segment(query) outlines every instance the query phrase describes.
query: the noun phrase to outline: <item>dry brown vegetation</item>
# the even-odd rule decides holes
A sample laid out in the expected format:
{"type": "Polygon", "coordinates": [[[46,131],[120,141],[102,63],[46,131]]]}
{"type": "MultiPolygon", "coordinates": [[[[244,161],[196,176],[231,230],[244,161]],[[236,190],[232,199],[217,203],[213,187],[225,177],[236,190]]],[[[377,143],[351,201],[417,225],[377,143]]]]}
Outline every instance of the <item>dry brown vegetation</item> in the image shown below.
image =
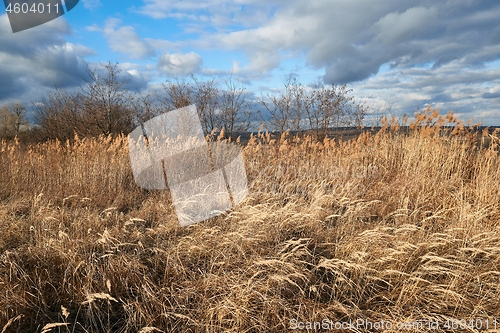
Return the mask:
{"type": "MultiPolygon", "coordinates": [[[[14,141],[0,143],[0,332],[287,332],[300,322],[365,320],[390,323],[438,321],[440,326],[432,331],[460,331],[445,327],[447,319],[472,319],[492,329],[496,319],[500,328],[500,164],[498,133],[485,133],[479,150],[476,135],[460,123],[451,134],[441,128],[447,122],[457,122],[450,113],[445,119],[429,109],[414,120],[411,133],[400,133],[396,122],[388,123],[376,136],[368,133],[349,141],[288,137],[274,138],[264,133],[252,138],[243,149],[251,193],[243,203],[230,212],[207,221],[183,228],[179,227],[169,192],[141,190],[135,185],[130,167],[126,138],[75,139],[72,143],[49,142],[26,147],[14,141]]],[[[392,331],[427,332],[426,324],[392,331]]],[[[365,326],[347,331],[371,331],[365,326]]],[[[465,331],[480,331],[476,326],[465,331]]]]}

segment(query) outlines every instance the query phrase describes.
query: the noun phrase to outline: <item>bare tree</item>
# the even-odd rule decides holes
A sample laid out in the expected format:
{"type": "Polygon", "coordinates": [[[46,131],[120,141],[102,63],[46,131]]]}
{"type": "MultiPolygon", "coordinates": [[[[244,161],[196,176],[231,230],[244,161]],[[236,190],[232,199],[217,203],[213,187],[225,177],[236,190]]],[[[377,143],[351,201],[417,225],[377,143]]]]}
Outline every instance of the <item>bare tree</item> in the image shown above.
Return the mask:
{"type": "Polygon", "coordinates": [[[358,128],[361,128],[363,125],[363,121],[367,113],[368,113],[369,107],[366,102],[359,102],[352,105],[352,114],[351,118],[353,119],[353,125],[358,128]]]}
{"type": "Polygon", "coordinates": [[[162,85],[166,94],[166,97],[163,101],[164,106],[169,110],[173,110],[188,106],[193,103],[193,96],[194,90],[192,85],[185,81],[187,80],[176,77],[175,76],[174,81],[166,80],[168,81],[162,85]]]}
{"type": "Polygon", "coordinates": [[[128,82],[119,76],[121,71],[117,64],[107,63],[102,70],[92,69],[87,66],[85,79],[86,84],[78,90],[69,91],[57,88],[40,101],[35,103],[35,117],[38,127],[36,131],[40,139],[57,138],[61,140],[73,139],[75,133],[81,136],[89,136],[106,135],[120,133],[128,133],[134,128],[134,124],[138,121],[137,113],[135,109],[135,94],[125,90],[124,85],[128,82]]]}
{"type": "Polygon", "coordinates": [[[337,85],[333,84],[329,86],[322,86],[317,84],[312,86],[310,92],[303,98],[304,102],[304,113],[308,120],[310,129],[314,132],[317,137],[321,139],[327,136],[330,128],[334,128],[354,126],[360,127],[367,112],[367,108],[366,104],[356,102],[353,96],[348,95],[352,92],[352,89],[347,89],[347,85],[337,85]]]}
{"type": "Polygon", "coordinates": [[[36,103],[34,117],[38,126],[37,131],[39,140],[44,140],[50,138],[56,138],[60,140],[72,139],[75,133],[81,136],[87,135],[89,128],[83,122],[82,117],[82,113],[84,98],[83,94],[68,91],[58,88],[48,93],[47,97],[36,103]]]}
{"type": "Polygon", "coordinates": [[[281,91],[276,95],[267,94],[265,98],[262,95],[261,103],[270,116],[271,126],[280,133],[282,133],[290,129],[290,126],[295,115],[296,124],[300,124],[300,121],[297,116],[297,110],[294,106],[294,97],[298,95],[296,94],[298,85],[296,78],[292,75],[288,75],[283,82],[284,87],[284,91],[281,91]]]}
{"type": "Polygon", "coordinates": [[[134,105],[134,109],[136,110],[134,122],[136,126],[143,123],[160,114],[163,109],[160,99],[157,94],[153,93],[149,93],[143,94],[138,92],[134,105]]]}
{"type": "Polygon", "coordinates": [[[25,117],[26,113],[26,109],[22,103],[12,103],[14,104],[5,105],[0,108],[0,124],[1,128],[0,135],[5,138],[11,138],[15,136],[20,136],[22,126],[27,124],[25,117]]]}
{"type": "Polygon", "coordinates": [[[221,130],[217,121],[217,113],[219,109],[219,98],[220,90],[214,78],[208,81],[201,81],[192,74],[191,77],[194,83],[192,98],[193,104],[195,104],[204,130],[207,134],[213,131],[221,130]]]}
{"type": "Polygon", "coordinates": [[[12,122],[11,113],[10,115],[9,108],[5,105],[0,107],[0,122],[1,130],[0,134],[2,138],[9,138],[12,134],[12,125],[11,127],[12,122]]]}
{"type": "Polygon", "coordinates": [[[250,115],[249,105],[243,88],[237,86],[230,76],[226,81],[226,85],[225,90],[221,88],[215,79],[206,80],[202,80],[191,74],[189,83],[184,77],[183,79],[175,78],[174,81],[167,81],[163,86],[166,96],[163,104],[170,110],[181,108],[192,104],[196,105],[197,110],[203,129],[206,134],[224,129],[227,135],[232,137],[236,131],[248,131],[250,115]]]}
{"type": "Polygon", "coordinates": [[[289,74],[284,82],[284,90],[275,95],[268,94],[266,99],[263,98],[261,102],[264,107],[271,117],[270,122],[274,129],[281,133],[287,130],[303,131],[306,123],[316,137],[321,139],[328,135],[329,128],[335,127],[361,126],[368,107],[363,103],[357,103],[350,94],[353,90],[347,88],[347,85],[338,85],[324,86],[318,83],[306,87],[301,85],[297,80],[295,75],[289,74]]]}
{"type": "Polygon", "coordinates": [[[117,64],[109,63],[104,66],[104,72],[101,74],[98,70],[87,67],[87,85],[81,90],[84,96],[83,115],[84,122],[91,127],[95,127],[100,134],[108,135],[113,133],[130,132],[134,127],[134,111],[132,107],[135,96],[124,89],[124,85],[129,81],[119,78],[120,70],[117,64]]]}
{"type": "Polygon", "coordinates": [[[26,109],[23,104],[19,103],[14,103],[10,108],[12,116],[13,116],[14,120],[13,124],[14,126],[15,135],[19,135],[20,134],[21,126],[27,124],[25,117],[26,109]]]}
{"type": "Polygon", "coordinates": [[[219,111],[217,114],[217,124],[218,128],[224,129],[227,136],[234,140],[235,132],[241,132],[248,131],[250,124],[251,114],[249,102],[245,93],[245,89],[237,86],[233,80],[231,74],[225,81],[226,86],[224,90],[220,91],[219,102],[219,111]]]}
{"type": "Polygon", "coordinates": [[[168,110],[173,110],[185,107],[194,104],[196,107],[204,132],[207,134],[213,131],[216,127],[215,115],[217,110],[218,100],[217,102],[218,90],[214,80],[208,81],[202,81],[191,74],[190,78],[193,82],[188,82],[186,78],[181,78],[175,77],[173,82],[168,80],[163,85],[166,96],[163,103],[168,110]]]}

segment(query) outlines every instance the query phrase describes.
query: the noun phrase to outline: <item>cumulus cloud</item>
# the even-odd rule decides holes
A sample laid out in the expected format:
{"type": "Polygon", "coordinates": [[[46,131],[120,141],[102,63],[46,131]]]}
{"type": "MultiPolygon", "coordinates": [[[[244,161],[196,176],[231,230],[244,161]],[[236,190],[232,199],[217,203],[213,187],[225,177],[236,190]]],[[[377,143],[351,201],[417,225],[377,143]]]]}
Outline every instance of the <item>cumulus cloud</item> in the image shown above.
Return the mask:
{"type": "Polygon", "coordinates": [[[312,0],[308,1],[242,0],[228,4],[223,0],[183,1],[144,0],[144,6],[138,9],[142,14],[159,19],[164,18],[174,19],[181,18],[186,31],[196,25],[199,31],[199,37],[191,41],[191,45],[203,49],[219,49],[245,53],[249,64],[239,69],[239,75],[263,75],[281,67],[285,59],[304,57],[305,64],[315,70],[324,70],[323,83],[349,83],[358,88],[360,92],[394,105],[394,109],[411,110],[433,103],[444,108],[453,108],[467,116],[483,107],[482,114],[490,117],[497,101],[497,91],[490,91],[483,83],[497,85],[500,78],[498,67],[488,67],[488,63],[500,60],[500,2],[493,0],[478,1],[462,0],[429,1],[391,0],[376,2],[370,0],[332,1],[312,0]],[[247,12],[253,12],[255,18],[266,17],[239,24],[234,18],[243,16],[247,12]]]}
{"type": "Polygon", "coordinates": [[[101,31],[106,39],[111,50],[129,55],[132,59],[141,59],[156,55],[155,54],[155,50],[140,37],[132,26],[118,26],[123,22],[119,19],[115,18],[111,18],[106,20],[103,28],[102,29],[94,25],[87,27],[87,30],[92,31],[101,31]]]}
{"type": "Polygon", "coordinates": [[[56,87],[74,87],[81,83],[84,66],[83,57],[94,54],[94,50],[82,45],[65,42],[65,35],[69,34],[71,30],[65,20],[60,18],[34,28],[14,34],[11,31],[8,21],[7,15],[1,15],[0,22],[0,103],[14,99],[21,100],[27,103],[39,97],[47,90],[56,87]]]}
{"type": "Polygon", "coordinates": [[[428,8],[417,6],[408,9],[402,13],[391,12],[373,24],[373,28],[378,31],[374,38],[374,42],[379,43],[385,46],[390,46],[396,43],[400,43],[431,30],[438,20],[436,8],[428,8]]]}
{"type": "Polygon", "coordinates": [[[148,81],[145,77],[142,72],[136,69],[130,69],[130,70],[123,72],[119,79],[123,82],[125,82],[123,88],[127,90],[132,91],[139,92],[145,90],[148,86],[148,81]]]}
{"type": "Polygon", "coordinates": [[[174,54],[166,53],[161,56],[158,62],[158,68],[163,72],[170,75],[181,75],[198,72],[203,62],[201,56],[194,52],[188,53],[176,53],[174,54]]]}
{"type": "Polygon", "coordinates": [[[279,67],[283,59],[290,54],[305,54],[308,65],[316,69],[325,69],[324,82],[354,82],[364,80],[378,73],[382,64],[390,64],[392,68],[406,68],[429,62],[434,63],[434,69],[459,58],[470,66],[499,58],[500,53],[494,41],[500,41],[500,25],[497,19],[500,15],[500,5],[494,0],[483,1],[479,3],[467,0],[429,1],[390,0],[376,3],[369,0],[357,0],[337,2],[329,2],[320,0],[302,1],[280,1],[242,0],[230,4],[223,0],[182,1],[145,0],[143,6],[137,9],[140,13],[156,18],[182,18],[184,27],[195,23],[205,28],[215,26],[215,33],[200,33],[200,38],[193,41],[193,45],[203,48],[222,48],[228,50],[243,50],[249,59],[249,70],[268,72],[279,67]],[[252,27],[239,23],[233,18],[242,16],[247,12],[257,13],[255,17],[266,16],[267,20],[255,20],[252,27]]]}

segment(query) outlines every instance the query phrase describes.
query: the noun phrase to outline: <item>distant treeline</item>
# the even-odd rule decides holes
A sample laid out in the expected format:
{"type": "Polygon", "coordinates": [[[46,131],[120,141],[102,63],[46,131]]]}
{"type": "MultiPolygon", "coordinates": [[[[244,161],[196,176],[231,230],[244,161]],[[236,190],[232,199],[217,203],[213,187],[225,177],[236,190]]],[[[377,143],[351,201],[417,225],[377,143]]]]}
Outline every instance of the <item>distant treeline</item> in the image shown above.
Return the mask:
{"type": "Polygon", "coordinates": [[[123,77],[117,63],[108,63],[101,69],[92,69],[87,66],[84,85],[77,89],[65,90],[58,88],[51,91],[41,100],[34,102],[34,126],[27,126],[25,106],[19,103],[0,108],[0,137],[7,138],[16,137],[32,141],[44,141],[49,139],[72,140],[76,135],[80,137],[93,137],[101,135],[128,134],[137,126],[145,121],[165,112],[193,104],[196,106],[205,134],[220,132],[223,128],[226,137],[235,138],[242,133],[247,133],[251,128],[251,123],[262,122],[267,130],[282,133],[286,131],[300,132],[306,130],[319,137],[327,136],[331,127],[360,127],[368,109],[364,103],[356,102],[346,85],[301,85],[295,75],[288,75],[283,82],[283,89],[273,94],[261,94],[260,98],[256,98],[235,82],[231,76],[224,79],[207,79],[203,80],[193,75],[163,82],[161,91],[144,93],[133,92],[124,88],[128,82],[123,77]]]}

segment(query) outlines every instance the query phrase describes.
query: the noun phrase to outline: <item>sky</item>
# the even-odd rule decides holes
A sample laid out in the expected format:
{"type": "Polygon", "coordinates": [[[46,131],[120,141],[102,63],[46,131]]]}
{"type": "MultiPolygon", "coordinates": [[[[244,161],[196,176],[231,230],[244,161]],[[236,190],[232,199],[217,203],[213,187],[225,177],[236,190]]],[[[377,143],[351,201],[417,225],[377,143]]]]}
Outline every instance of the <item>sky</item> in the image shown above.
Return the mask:
{"type": "Polygon", "coordinates": [[[84,65],[101,66],[109,62],[118,63],[124,77],[130,81],[127,87],[135,91],[144,92],[158,90],[166,80],[192,73],[206,79],[231,76],[244,88],[258,97],[282,88],[285,76],[293,72],[301,83],[348,84],[353,96],[369,105],[374,116],[381,114],[409,115],[430,105],[445,114],[451,109],[463,120],[469,119],[489,126],[500,125],[500,1],[494,0],[379,0],[234,0],[164,0],[120,1],[80,0],[77,6],[61,17],[31,29],[13,33],[5,11],[0,11],[0,104],[18,102],[33,105],[54,88],[73,89],[83,84],[84,65]]]}

